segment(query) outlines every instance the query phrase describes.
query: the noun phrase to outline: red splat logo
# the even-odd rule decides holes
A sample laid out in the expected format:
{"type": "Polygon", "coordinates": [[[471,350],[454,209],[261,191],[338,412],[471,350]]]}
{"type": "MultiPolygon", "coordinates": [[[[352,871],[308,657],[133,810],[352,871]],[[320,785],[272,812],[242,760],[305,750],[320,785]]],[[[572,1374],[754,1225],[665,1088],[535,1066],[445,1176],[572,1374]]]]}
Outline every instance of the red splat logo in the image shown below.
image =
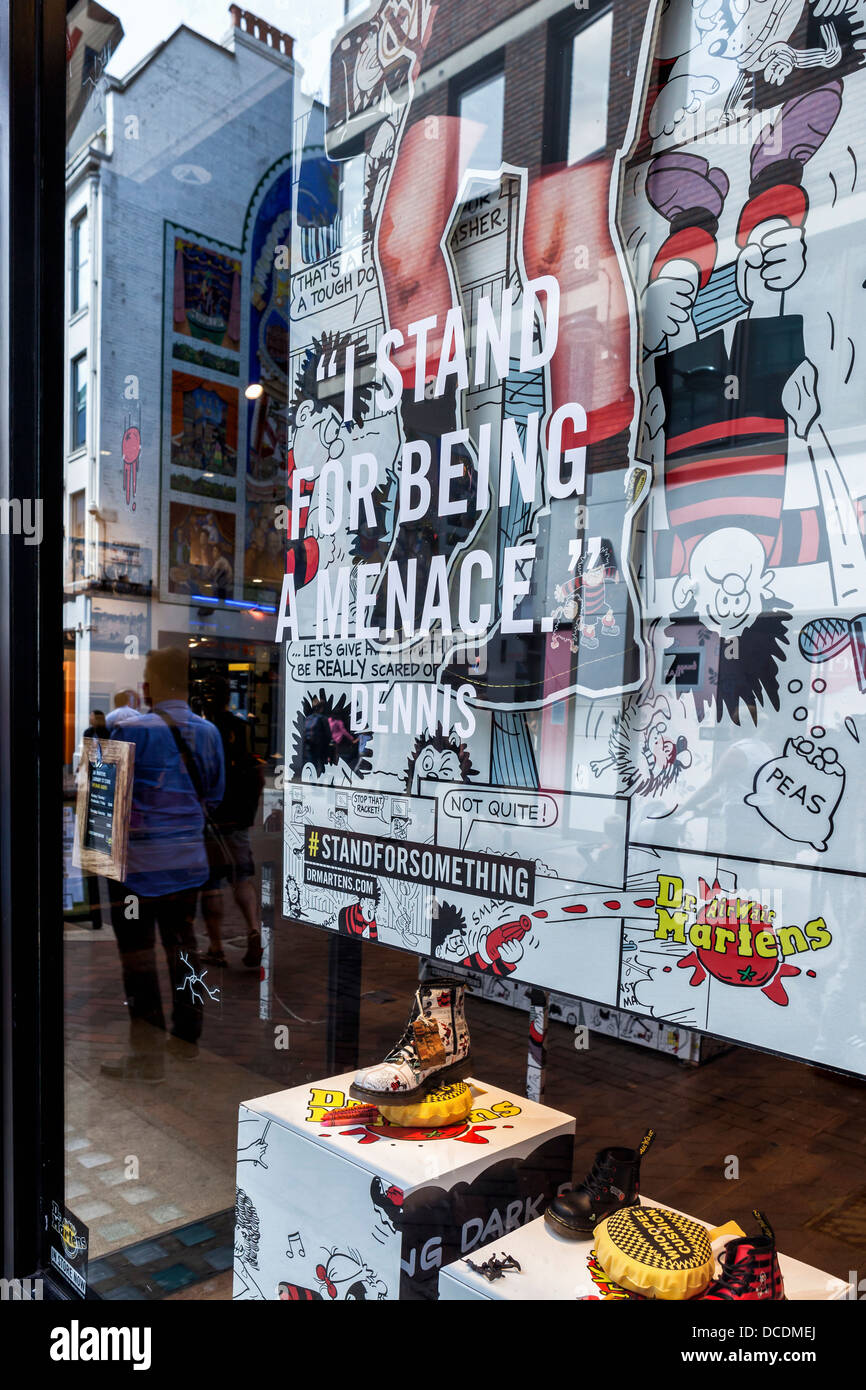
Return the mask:
{"type": "Polygon", "coordinates": [[[382,1140],[419,1142],[431,1140],[452,1139],[467,1143],[488,1144],[485,1133],[493,1129],[493,1125],[474,1125],[468,1120],[437,1128],[405,1127],[393,1125],[381,1116],[376,1122],[356,1127],[338,1128],[336,1132],[346,1137],[356,1137],[360,1144],[370,1144],[382,1140]]]}
{"type": "MultiPolygon", "coordinates": [[[[759,989],[773,1003],[784,1008],[789,1002],[784,979],[801,975],[801,969],[788,963],[785,957],[826,947],[833,939],[822,917],[811,920],[803,926],[776,926],[774,911],[753,898],[744,896],[725,896],[717,880],[711,886],[699,878],[700,908],[694,895],[685,893],[682,879],[659,874],[659,889],[656,901],[657,926],[654,937],[693,947],[676,963],[680,969],[691,969],[690,985],[698,987],[710,976],[729,986],[759,989]]],[[[814,970],[807,975],[814,979],[814,970]]]]}
{"type": "MultiPolygon", "coordinates": [[[[323,1138],[335,1135],[356,1139],[359,1144],[371,1144],[381,1140],[411,1142],[451,1139],[470,1144],[483,1145],[490,1144],[486,1134],[497,1129],[497,1123],[511,1119],[521,1113],[520,1107],[510,1100],[503,1099],[485,1108],[476,1107],[462,1120],[436,1127],[404,1126],[393,1124],[380,1114],[374,1119],[353,1122],[347,1115],[345,1122],[323,1132],[323,1138]]],[[[342,1110],[347,1104],[354,1108],[354,1103],[342,1092],[311,1087],[309,1099],[309,1112],[305,1118],[307,1124],[320,1124],[332,1110],[342,1110]]],[[[369,1113],[371,1108],[358,1105],[358,1111],[369,1113]]],[[[510,1124],[503,1124],[502,1128],[510,1128],[510,1124]]]]}

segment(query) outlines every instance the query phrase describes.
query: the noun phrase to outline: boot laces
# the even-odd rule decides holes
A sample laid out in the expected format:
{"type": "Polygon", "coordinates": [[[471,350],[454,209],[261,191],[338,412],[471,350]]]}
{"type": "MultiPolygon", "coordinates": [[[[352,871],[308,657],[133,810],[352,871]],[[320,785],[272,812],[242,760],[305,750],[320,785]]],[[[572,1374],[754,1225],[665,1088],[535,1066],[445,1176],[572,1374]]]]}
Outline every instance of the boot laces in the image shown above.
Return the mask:
{"type": "Polygon", "coordinates": [[[385,1062],[411,1061],[416,1055],[416,1051],[411,1027],[407,1027],[403,1034],[394,1047],[386,1056],[385,1062]]]}
{"type": "MultiPolygon", "coordinates": [[[[413,1029],[414,1012],[407,1023],[403,1033],[395,1045],[385,1058],[385,1062],[391,1063],[404,1061],[409,1062],[417,1058],[413,1029]]],[[[422,1012],[419,1016],[424,1017],[422,1012]]]]}
{"type": "Polygon", "coordinates": [[[609,1187],[612,1170],[610,1157],[594,1161],[591,1171],[580,1186],[580,1190],[586,1192],[591,1198],[600,1199],[604,1194],[605,1186],[609,1187]]]}
{"type": "Polygon", "coordinates": [[[755,1254],[753,1250],[734,1262],[724,1258],[720,1259],[721,1273],[716,1285],[720,1290],[734,1294],[746,1290],[751,1284],[755,1274],[755,1254]]]}

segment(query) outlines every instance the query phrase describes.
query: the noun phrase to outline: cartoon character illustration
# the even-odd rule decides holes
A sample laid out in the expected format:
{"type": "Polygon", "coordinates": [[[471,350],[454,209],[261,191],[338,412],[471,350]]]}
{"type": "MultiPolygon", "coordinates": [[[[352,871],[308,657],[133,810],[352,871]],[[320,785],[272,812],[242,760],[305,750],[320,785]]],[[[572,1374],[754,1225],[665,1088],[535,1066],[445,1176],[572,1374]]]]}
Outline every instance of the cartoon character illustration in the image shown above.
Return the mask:
{"type": "Polygon", "coordinates": [[[689,685],[699,719],[710,705],[738,722],[740,702],[751,710],[766,697],[778,709],[778,661],[782,659],[789,604],[776,596],[777,570],[827,562],[837,598],[866,585],[866,562],[857,512],[823,426],[817,369],[806,353],[802,316],[789,311],[786,297],[805,273],[808,201],[803,171],[831,133],[842,106],[842,81],[836,78],[788,100],[753,142],[748,156],[749,190],[737,217],[735,262],[716,268],[717,234],[730,189],[729,176],[701,155],[680,149],[657,153],[646,168],[644,198],[670,228],[653,260],[643,298],[645,403],[643,451],[653,464],[657,480],[652,501],[654,584],[669,584],[673,611],[691,622],[691,641],[708,645],[717,679],[715,692],[689,685]],[[787,465],[795,441],[799,455],[809,460],[815,488],[798,488],[804,504],[791,506],[787,465]]]}
{"type": "Polygon", "coordinates": [[[460,782],[467,782],[478,774],[472,764],[469,748],[452,731],[445,735],[441,722],[437,726],[435,734],[423,734],[418,737],[411,751],[404,775],[406,790],[411,794],[419,794],[421,779],[460,782]]]}
{"type": "Polygon", "coordinates": [[[532,928],[532,921],[526,914],[491,925],[486,923],[471,927],[467,925],[463,910],[445,901],[438,905],[438,914],[434,912],[435,939],[439,941],[433,952],[435,957],[449,960],[471,969],[499,976],[507,976],[514,972],[524,953],[523,941],[532,928]]]}
{"type": "MultiPolygon", "coordinates": [[[[405,880],[395,879],[390,886],[397,900],[396,925],[406,946],[410,948],[417,947],[419,938],[417,932],[413,929],[411,912],[417,893],[417,885],[405,880]]],[[[412,820],[406,813],[408,804],[402,801],[396,803],[392,802],[391,826],[391,839],[396,840],[408,840],[408,828],[412,820]]]]}
{"type": "MultiPolygon", "coordinates": [[[[357,343],[351,335],[337,330],[314,337],[302,360],[295,379],[295,393],[289,409],[289,434],[288,473],[290,489],[299,488],[298,510],[301,539],[290,542],[288,569],[293,574],[296,592],[309,585],[322,565],[351,560],[353,553],[338,553],[339,533],[347,534],[351,511],[349,490],[352,471],[347,465],[340,470],[341,492],[333,493],[334,480],[323,473],[329,463],[345,463],[365,451],[377,461],[378,477],[384,481],[397,453],[399,439],[393,417],[369,419],[374,385],[364,377],[372,361],[362,341],[357,343]],[[351,417],[344,420],[344,376],[351,374],[351,417]],[[296,469],[304,471],[295,484],[292,477],[296,469]],[[333,535],[333,519],[337,519],[338,535],[333,535]]],[[[375,532],[361,506],[357,527],[364,521],[375,532]]]]}
{"type": "Polygon", "coordinates": [[[324,1296],[319,1292],[283,1280],[277,1285],[278,1296],[281,1301],[324,1301],[324,1296]]]}
{"type": "Polygon", "coordinates": [[[338,913],[331,915],[322,925],[331,928],[336,920],[338,932],[343,935],[375,941],[378,937],[376,914],[381,895],[381,887],[379,881],[375,879],[371,893],[359,896],[356,902],[341,908],[338,913]]]}
{"type": "Polygon", "coordinates": [[[732,120],[779,99],[779,89],[786,87],[788,77],[814,71],[819,81],[827,69],[852,66],[851,28],[844,16],[857,12],[858,0],[737,0],[731,5],[722,0],[666,0],[656,52],[656,75],[647,124],[648,136],[657,141],[669,136],[678,139],[732,120]]]}
{"type": "MultiPolygon", "coordinates": [[[[609,539],[597,541],[595,549],[588,547],[582,552],[575,565],[574,577],[555,587],[554,594],[558,605],[553,612],[554,622],[566,622],[574,625],[570,642],[572,650],[597,648],[599,644],[597,633],[599,621],[602,635],[614,637],[620,634],[606,591],[606,581],[616,580],[617,574],[613,546],[609,539]]],[[[564,638],[555,628],[550,645],[554,650],[564,638]]]]}
{"type": "MultiPolygon", "coordinates": [[[[330,719],[341,721],[348,729],[351,725],[351,712],[349,698],[344,692],[327,691],[321,686],[318,691],[312,691],[305,694],[295,716],[292,737],[291,768],[294,779],[331,785],[336,781],[353,781],[368,775],[372,766],[373,740],[369,738],[364,749],[353,763],[349,762],[350,750],[354,753],[354,747],[347,739],[336,745],[335,763],[330,762],[330,743],[325,744],[325,738],[330,739],[329,724],[330,719]],[[319,745],[311,745],[309,724],[315,718],[323,731],[319,745]]],[[[310,808],[293,802],[293,824],[301,825],[310,808]]]]}
{"type": "MultiPolygon", "coordinates": [[[[267,1169],[269,1165],[264,1161],[268,1148],[267,1134],[272,1121],[268,1120],[260,1134],[245,1144],[238,1146],[237,1155],[237,1162],[249,1162],[267,1169]]],[[[259,1122],[246,1120],[239,1123],[257,1123],[259,1122]]]]}
{"type": "Polygon", "coordinates": [[[392,1184],[386,1185],[384,1180],[377,1175],[372,1180],[370,1192],[377,1223],[373,1231],[373,1237],[380,1243],[386,1241],[390,1235],[397,1234],[404,1196],[402,1190],[392,1184]]]}
{"type": "Polygon", "coordinates": [[[667,698],[662,695],[654,697],[650,690],[640,698],[630,697],[623,705],[621,712],[614,716],[608,740],[608,757],[590,762],[593,775],[597,778],[610,769],[616,768],[620,793],[625,795],[652,796],[661,794],[692,764],[692,758],[685,735],[670,738],[671,710],[667,698]]]}
{"type": "Polygon", "coordinates": [[[303,916],[301,889],[295,876],[289,875],[285,879],[284,915],[297,920],[303,916]]]}
{"type": "Polygon", "coordinates": [[[235,1252],[234,1271],[235,1287],[240,1290],[233,1295],[236,1300],[264,1299],[264,1295],[251,1271],[258,1271],[258,1257],[261,1235],[259,1215],[250,1197],[241,1189],[237,1187],[235,1210],[235,1252]]]}
{"type": "Polygon", "coordinates": [[[129,414],[126,419],[121,444],[121,454],[123,462],[123,485],[126,503],[131,510],[136,510],[136,499],[138,472],[142,445],[141,440],[139,410],[135,419],[129,414]]]}
{"type": "Polygon", "coordinates": [[[326,1250],[327,1262],[316,1266],[316,1277],[323,1295],[332,1300],[368,1300],[374,1297],[380,1301],[387,1298],[388,1288],[371,1267],[366,1265],[358,1251],[351,1249],[342,1253],[335,1250],[326,1250]]]}

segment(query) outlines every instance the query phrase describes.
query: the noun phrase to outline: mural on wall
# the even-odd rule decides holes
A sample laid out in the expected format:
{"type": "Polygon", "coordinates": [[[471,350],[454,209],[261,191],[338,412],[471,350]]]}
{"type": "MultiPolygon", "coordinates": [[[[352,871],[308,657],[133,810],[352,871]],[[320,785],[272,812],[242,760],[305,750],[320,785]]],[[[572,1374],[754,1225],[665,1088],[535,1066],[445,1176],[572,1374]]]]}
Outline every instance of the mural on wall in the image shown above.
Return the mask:
{"type": "Polygon", "coordinates": [[[285,914],[326,927],[835,1066],[863,1071],[856,1043],[866,1023],[854,983],[866,952],[852,931],[862,813],[855,789],[866,751],[866,524],[856,446],[866,385],[862,306],[866,253],[838,211],[862,180],[860,3],[731,12],[674,0],[650,8],[627,134],[616,157],[542,171],[472,166],[481,133],[446,116],[412,121],[412,90],[436,21],[435,7],[383,2],[337,40],[335,126],[315,103],[297,118],[301,162],[289,289],[289,559],[275,627],[286,661],[285,914]],[[369,125],[361,238],[344,236],[339,164],[325,155],[359,116],[369,125]]]}
{"type": "Polygon", "coordinates": [[[171,379],[171,483],[174,490],[193,492],[204,490],[207,495],[221,496],[225,500],[234,500],[238,439],[238,389],[205,378],[175,371],[171,379]],[[209,491],[202,484],[211,484],[217,491],[209,491]]]}
{"type": "Polygon", "coordinates": [[[174,240],[173,333],[191,337],[212,345],[238,351],[240,344],[241,292],[240,288],[241,266],[238,260],[178,236],[174,240]]]}
{"type": "Polygon", "coordinates": [[[172,502],[169,511],[169,593],[212,596],[223,598],[232,594],[234,581],[235,515],[229,512],[172,502]]]}

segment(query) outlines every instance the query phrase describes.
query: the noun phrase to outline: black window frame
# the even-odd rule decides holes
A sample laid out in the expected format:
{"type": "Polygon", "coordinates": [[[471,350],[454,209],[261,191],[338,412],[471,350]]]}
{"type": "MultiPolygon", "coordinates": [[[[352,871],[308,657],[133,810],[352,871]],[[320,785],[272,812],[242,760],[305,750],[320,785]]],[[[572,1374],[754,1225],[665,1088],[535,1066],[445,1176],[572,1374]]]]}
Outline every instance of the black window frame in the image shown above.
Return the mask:
{"type": "Polygon", "coordinates": [[[64,381],[64,296],[56,292],[66,244],[65,171],[66,0],[6,0],[0,7],[0,208],[8,250],[0,269],[0,492],[6,497],[43,499],[42,544],[24,545],[24,537],[11,535],[0,546],[0,812],[0,1076],[4,1130],[0,1232],[2,1278],[42,1277],[45,1299],[70,1299],[73,1292],[50,1273],[48,1224],[51,1202],[64,1196],[63,975],[62,853],[58,834],[62,811],[63,697],[62,659],[64,411],[57,404],[57,384],[64,381]]]}

